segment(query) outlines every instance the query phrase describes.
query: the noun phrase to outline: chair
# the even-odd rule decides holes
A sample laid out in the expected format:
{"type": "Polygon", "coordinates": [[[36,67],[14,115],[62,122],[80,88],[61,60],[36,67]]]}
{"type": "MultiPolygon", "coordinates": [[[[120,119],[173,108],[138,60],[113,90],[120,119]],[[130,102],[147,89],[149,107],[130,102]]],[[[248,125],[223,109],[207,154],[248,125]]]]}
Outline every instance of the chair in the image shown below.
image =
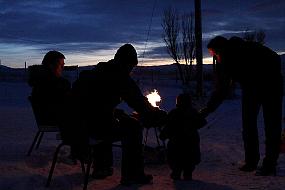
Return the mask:
{"type": "MultiPolygon", "coordinates": [[[[102,140],[91,140],[93,139],[89,140],[87,157],[87,161],[86,159],[84,164],[84,160],[79,160],[81,165],[82,172],[84,176],[84,183],[83,190],[87,190],[88,183],[88,179],[90,174],[91,166],[93,162],[93,156],[96,146],[101,145],[99,144],[103,142],[102,140]],[[85,166],[86,163],[86,168],[85,166]]],[[[57,146],[57,147],[53,157],[52,165],[51,166],[46,184],[46,187],[49,187],[51,182],[52,177],[56,164],[58,156],[59,153],[61,148],[66,145],[69,146],[69,144],[63,141],[57,146]]]]}
{"type": "MultiPolygon", "coordinates": [[[[45,125],[43,120],[41,119],[45,117],[44,113],[45,114],[46,114],[43,109],[32,97],[33,96],[29,96],[28,99],[30,101],[32,108],[36,121],[37,127],[38,125],[38,130],[31,145],[27,154],[29,156],[31,153],[36,144],[36,148],[38,148],[41,142],[43,136],[45,132],[57,132],[59,135],[56,137],[61,137],[57,139],[62,141],[56,148],[55,152],[53,156],[53,159],[46,184],[46,187],[49,187],[51,182],[52,177],[56,164],[59,152],[63,146],[70,146],[69,142],[62,138],[63,137],[62,135],[59,127],[55,125],[45,125]]],[[[92,157],[93,156],[95,147],[101,143],[102,141],[98,140],[90,139],[88,145],[88,153],[86,163],[86,168],[83,160],[79,160],[81,165],[82,170],[84,177],[84,185],[83,190],[87,190],[88,180],[92,163],[93,162],[92,157]]]]}
{"type": "MultiPolygon", "coordinates": [[[[101,144],[103,142],[102,140],[98,140],[92,139],[90,137],[88,145],[87,158],[86,160],[79,160],[81,165],[82,172],[84,177],[84,183],[83,190],[87,190],[88,182],[89,177],[91,168],[93,161],[93,156],[96,151],[95,151],[97,146],[101,144]]],[[[59,153],[61,148],[66,145],[69,146],[71,146],[63,140],[57,147],[53,157],[52,165],[51,166],[46,184],[46,187],[49,187],[51,182],[52,177],[56,164],[58,156],[59,153]]],[[[113,143],[112,146],[115,147],[121,147],[121,145],[113,143]]]]}
{"type": "MultiPolygon", "coordinates": [[[[45,114],[40,106],[36,103],[30,95],[28,98],[31,104],[38,128],[38,131],[28,152],[28,155],[30,155],[36,143],[37,143],[36,148],[38,148],[44,133],[45,132],[58,132],[60,139],[62,142],[57,146],[53,156],[53,159],[51,167],[49,171],[48,178],[46,183],[46,187],[49,187],[52,179],[53,174],[56,164],[59,152],[63,146],[70,146],[70,144],[67,139],[66,141],[64,138],[64,134],[60,134],[64,131],[60,131],[59,127],[55,125],[43,125],[41,119],[43,115],[41,114],[45,114]]],[[[90,173],[91,168],[93,161],[93,156],[95,152],[96,147],[102,143],[103,141],[101,140],[89,139],[89,143],[87,145],[87,150],[88,148],[87,155],[87,159],[85,160],[79,160],[81,165],[82,172],[84,176],[84,183],[83,190],[86,190],[88,185],[88,180],[90,173]]],[[[115,147],[122,147],[120,146],[122,145],[113,143],[112,146],[115,147]]]]}
{"type": "Polygon", "coordinates": [[[38,149],[42,139],[45,132],[55,132],[59,133],[59,127],[54,125],[43,124],[41,121],[41,113],[42,113],[38,104],[33,100],[32,96],[29,96],[28,99],[30,103],[36,120],[36,125],[37,123],[38,130],[28,151],[27,156],[30,156],[32,151],[33,151],[35,144],[36,146],[35,148],[38,149]]]}

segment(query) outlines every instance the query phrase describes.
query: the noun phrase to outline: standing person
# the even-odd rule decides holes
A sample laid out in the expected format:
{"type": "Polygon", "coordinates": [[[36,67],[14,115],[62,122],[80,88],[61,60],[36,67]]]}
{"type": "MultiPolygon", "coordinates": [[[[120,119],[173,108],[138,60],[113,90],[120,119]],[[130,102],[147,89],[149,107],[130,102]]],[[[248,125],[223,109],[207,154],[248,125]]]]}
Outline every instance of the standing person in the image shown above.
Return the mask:
{"type": "Polygon", "coordinates": [[[242,39],[238,37],[233,37],[228,40],[222,36],[217,36],[209,42],[208,46],[209,52],[213,55],[217,62],[216,68],[217,82],[216,88],[211,97],[206,108],[200,110],[205,116],[212,112],[222,103],[226,96],[232,80],[239,82],[242,90],[242,124],[243,129],[242,133],[243,137],[245,154],[245,164],[239,170],[249,172],[256,170],[260,159],[259,146],[257,123],[257,117],[261,106],[262,108],[265,127],[265,156],[261,167],[256,171],[256,175],[260,175],[264,176],[276,174],[276,167],[279,154],[281,131],[281,122],[283,89],[281,69],[281,61],[279,56],[272,50],[256,42],[246,42],[242,39]]]}
{"type": "Polygon", "coordinates": [[[200,140],[198,130],[200,128],[206,124],[206,120],[193,108],[192,103],[191,96],[188,94],[180,94],[176,100],[176,108],[170,111],[168,115],[166,124],[162,130],[160,134],[160,139],[164,140],[169,139],[167,146],[167,159],[172,172],[170,176],[173,180],[177,180],[181,178],[181,174],[183,173],[184,180],[192,180],[192,173],[194,170],[196,165],[200,163],[200,140]]]}
{"type": "Polygon", "coordinates": [[[120,102],[124,101],[132,108],[139,113],[147,120],[152,120],[161,111],[151,106],[134,81],[130,76],[131,70],[138,64],[136,49],[130,44],[125,44],[118,49],[113,59],[107,62],[100,62],[93,70],[82,72],[79,78],[73,85],[73,91],[78,100],[78,110],[80,110],[80,118],[81,126],[85,127],[89,136],[106,141],[96,152],[94,169],[92,176],[96,178],[104,178],[112,174],[111,168],[112,166],[112,142],[121,140],[122,146],[122,155],[121,184],[125,185],[136,184],[146,184],[152,182],[153,177],[144,173],[144,162],[142,152],[142,126],[137,120],[115,109],[120,102]]]}
{"type": "Polygon", "coordinates": [[[40,109],[39,121],[43,123],[43,124],[58,125],[62,117],[63,111],[62,111],[65,103],[65,99],[68,93],[70,93],[71,87],[70,82],[66,79],[62,77],[62,73],[64,66],[64,62],[65,56],[61,53],[57,51],[49,51],[44,57],[41,65],[34,65],[29,67],[29,77],[28,82],[32,89],[31,97],[33,102],[37,105],[40,109]]]}

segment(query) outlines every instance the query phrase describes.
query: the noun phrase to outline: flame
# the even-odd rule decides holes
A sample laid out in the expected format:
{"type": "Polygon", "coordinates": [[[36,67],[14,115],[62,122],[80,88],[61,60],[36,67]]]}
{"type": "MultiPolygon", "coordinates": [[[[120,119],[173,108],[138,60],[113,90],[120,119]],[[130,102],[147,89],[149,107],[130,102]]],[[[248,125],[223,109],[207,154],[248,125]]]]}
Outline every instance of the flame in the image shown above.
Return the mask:
{"type": "Polygon", "coordinates": [[[147,95],[146,97],[147,97],[149,102],[150,102],[152,106],[156,107],[160,107],[157,105],[156,104],[156,103],[161,101],[161,99],[160,95],[159,95],[157,90],[155,88],[154,91],[147,95]]]}

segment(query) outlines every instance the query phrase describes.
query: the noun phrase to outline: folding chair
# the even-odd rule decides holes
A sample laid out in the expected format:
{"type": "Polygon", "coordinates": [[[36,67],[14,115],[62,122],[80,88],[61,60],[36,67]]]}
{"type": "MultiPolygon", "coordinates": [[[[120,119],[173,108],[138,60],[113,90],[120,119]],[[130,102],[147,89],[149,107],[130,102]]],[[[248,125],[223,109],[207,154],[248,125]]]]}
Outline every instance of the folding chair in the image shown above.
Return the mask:
{"type": "MultiPolygon", "coordinates": [[[[88,146],[87,161],[86,159],[84,164],[84,160],[79,160],[81,165],[82,172],[84,177],[84,183],[83,190],[87,190],[88,182],[89,177],[91,168],[93,161],[93,154],[94,156],[96,146],[101,145],[99,144],[103,142],[102,140],[95,140],[91,139],[90,141],[89,139],[89,144],[86,146],[88,146]],[[86,163],[86,167],[85,165],[86,163]]],[[[57,147],[53,157],[52,165],[51,166],[46,184],[46,187],[49,187],[51,182],[52,177],[56,164],[58,156],[59,153],[61,148],[66,145],[69,146],[70,146],[69,144],[63,141],[57,147]]]]}
{"type": "MultiPolygon", "coordinates": [[[[84,183],[83,190],[87,190],[87,189],[91,167],[93,162],[93,156],[96,152],[96,147],[102,143],[103,141],[101,140],[89,139],[87,155],[87,159],[85,160],[79,160],[84,178],[84,183]]],[[[64,146],[70,146],[70,144],[65,142],[64,139],[57,147],[53,157],[52,165],[51,166],[46,184],[46,187],[49,187],[52,179],[53,174],[57,161],[58,155],[60,151],[60,149],[64,146]]],[[[115,147],[122,147],[120,146],[122,145],[113,143],[112,146],[115,147]]]]}
{"type": "Polygon", "coordinates": [[[28,151],[27,156],[31,156],[30,155],[33,150],[35,145],[37,146],[35,147],[37,150],[40,144],[42,139],[45,132],[55,132],[59,133],[59,127],[54,125],[46,125],[41,122],[41,111],[39,105],[33,100],[32,96],[29,96],[28,99],[29,100],[35,117],[38,130],[28,151]]]}
{"type": "MultiPolygon", "coordinates": [[[[46,184],[46,187],[49,187],[52,179],[53,174],[56,164],[59,152],[63,146],[70,146],[70,144],[62,138],[63,136],[58,126],[54,125],[45,125],[41,119],[44,113],[41,107],[32,97],[33,96],[29,96],[28,99],[30,101],[32,108],[36,121],[37,127],[38,125],[38,130],[31,145],[27,154],[29,156],[31,153],[36,144],[36,148],[38,148],[41,142],[43,136],[45,132],[56,132],[59,134],[57,139],[62,141],[56,148],[55,152],[53,156],[53,159],[46,184]]],[[[84,177],[84,185],[83,190],[87,190],[88,180],[90,173],[91,166],[93,162],[93,156],[95,147],[99,145],[99,144],[104,141],[100,140],[89,139],[88,147],[88,151],[86,163],[85,164],[83,160],[79,160],[81,165],[82,170],[84,177]]],[[[120,145],[112,144],[116,147],[120,147],[120,145]]]]}

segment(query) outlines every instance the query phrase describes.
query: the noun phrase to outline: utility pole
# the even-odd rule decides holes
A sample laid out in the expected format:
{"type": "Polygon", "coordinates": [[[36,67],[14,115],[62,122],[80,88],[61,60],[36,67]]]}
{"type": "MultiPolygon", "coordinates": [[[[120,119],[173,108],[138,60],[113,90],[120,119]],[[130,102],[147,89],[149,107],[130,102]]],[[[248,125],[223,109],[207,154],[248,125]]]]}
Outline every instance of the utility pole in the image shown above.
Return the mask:
{"type": "Polygon", "coordinates": [[[194,0],[195,4],[195,30],[196,48],[196,55],[197,73],[197,81],[196,92],[198,97],[201,97],[203,94],[203,63],[202,44],[202,32],[201,5],[201,0],[194,0]]]}

